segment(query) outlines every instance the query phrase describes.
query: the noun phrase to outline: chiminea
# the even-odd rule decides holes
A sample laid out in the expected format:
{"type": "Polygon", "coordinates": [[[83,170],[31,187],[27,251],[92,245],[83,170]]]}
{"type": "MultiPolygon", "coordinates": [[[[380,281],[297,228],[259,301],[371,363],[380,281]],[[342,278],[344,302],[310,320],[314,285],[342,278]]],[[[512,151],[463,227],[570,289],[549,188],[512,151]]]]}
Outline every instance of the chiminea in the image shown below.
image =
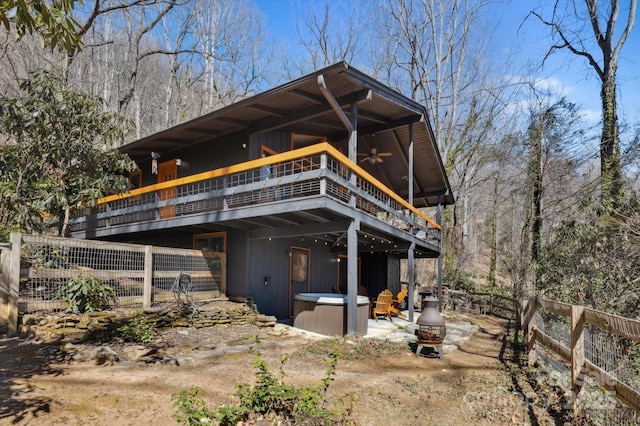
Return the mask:
{"type": "Polygon", "coordinates": [[[423,298],[424,309],[416,321],[418,328],[415,333],[418,339],[416,351],[416,355],[419,355],[423,347],[431,347],[437,350],[441,360],[443,357],[442,345],[446,334],[446,329],[443,317],[438,309],[438,298],[431,296],[423,298]]]}

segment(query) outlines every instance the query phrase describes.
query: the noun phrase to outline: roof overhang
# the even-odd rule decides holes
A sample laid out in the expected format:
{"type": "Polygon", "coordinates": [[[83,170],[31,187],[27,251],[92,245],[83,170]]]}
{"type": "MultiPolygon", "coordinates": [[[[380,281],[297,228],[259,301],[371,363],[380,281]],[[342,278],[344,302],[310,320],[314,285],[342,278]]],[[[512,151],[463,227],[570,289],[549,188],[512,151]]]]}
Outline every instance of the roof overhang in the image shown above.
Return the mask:
{"type": "Polygon", "coordinates": [[[406,200],[409,196],[409,135],[412,126],[414,163],[413,182],[413,204],[417,207],[453,204],[454,199],[428,117],[424,107],[345,63],[341,62],[210,113],[160,132],[135,141],[119,148],[137,162],[149,160],[151,151],[167,154],[204,142],[215,144],[219,137],[241,132],[256,134],[279,130],[302,134],[324,136],[333,145],[344,148],[349,135],[344,120],[352,117],[353,106],[357,104],[358,153],[365,154],[375,147],[379,152],[392,153],[382,162],[370,163],[364,160],[358,164],[406,200]],[[319,82],[319,76],[337,104],[328,101],[319,82]],[[336,105],[344,111],[344,115],[336,112],[336,105]]]}

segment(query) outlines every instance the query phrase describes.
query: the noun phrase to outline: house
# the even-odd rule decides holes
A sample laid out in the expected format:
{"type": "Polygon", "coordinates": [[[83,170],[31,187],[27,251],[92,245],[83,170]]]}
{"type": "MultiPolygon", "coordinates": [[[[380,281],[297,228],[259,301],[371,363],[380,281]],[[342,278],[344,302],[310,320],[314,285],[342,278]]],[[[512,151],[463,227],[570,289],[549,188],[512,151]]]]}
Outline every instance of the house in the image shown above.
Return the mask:
{"type": "Polygon", "coordinates": [[[355,330],[355,294],[375,296],[386,287],[396,293],[400,288],[400,261],[407,258],[411,266],[415,258],[439,258],[441,245],[441,225],[419,209],[453,204],[454,199],[424,107],[344,63],[339,63],[190,121],[120,147],[141,168],[131,176],[133,188],[130,193],[103,198],[92,211],[78,211],[72,221],[72,237],[198,249],[209,254],[217,272],[216,289],[220,296],[251,297],[261,312],[285,319],[293,315],[295,294],[309,292],[342,292],[347,294],[349,331],[355,330]]]}

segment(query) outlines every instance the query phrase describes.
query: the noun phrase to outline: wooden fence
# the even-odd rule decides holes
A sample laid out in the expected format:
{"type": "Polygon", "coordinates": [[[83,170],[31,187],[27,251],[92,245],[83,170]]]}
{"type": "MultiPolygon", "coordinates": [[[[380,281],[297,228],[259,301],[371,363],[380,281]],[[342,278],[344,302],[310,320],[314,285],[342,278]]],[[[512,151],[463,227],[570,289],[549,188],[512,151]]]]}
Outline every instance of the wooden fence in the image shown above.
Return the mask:
{"type": "Polygon", "coordinates": [[[62,238],[16,234],[11,234],[11,244],[0,245],[0,323],[7,323],[10,335],[17,331],[19,314],[41,311],[57,311],[66,309],[66,304],[55,297],[56,290],[71,279],[78,277],[96,278],[114,290],[117,300],[113,307],[147,308],[156,303],[175,301],[180,295],[175,286],[178,279],[188,273],[189,295],[192,300],[200,301],[226,297],[226,258],[224,253],[205,253],[195,250],[62,238]]]}
{"type": "MultiPolygon", "coordinates": [[[[634,424],[640,409],[640,377],[636,371],[640,354],[632,349],[636,343],[640,343],[640,321],[622,317],[591,309],[578,305],[573,305],[536,297],[524,300],[488,293],[453,291],[447,293],[447,304],[454,309],[516,319],[523,332],[528,350],[528,365],[535,366],[540,360],[538,350],[544,347],[565,364],[570,372],[569,379],[571,398],[571,407],[576,415],[580,414],[580,403],[584,388],[589,382],[607,390],[618,401],[636,413],[630,424],[634,424]]],[[[619,422],[628,424],[629,418],[620,418],[619,422]]]]}
{"type": "Polygon", "coordinates": [[[487,314],[507,318],[518,318],[519,304],[517,300],[513,298],[491,293],[481,292],[468,292],[452,290],[448,290],[445,299],[445,303],[455,309],[469,310],[476,313],[487,314]]]}
{"type": "Polygon", "coordinates": [[[579,414],[581,409],[580,400],[583,389],[589,380],[612,393],[618,401],[638,413],[640,412],[640,395],[638,386],[640,382],[634,366],[637,362],[637,355],[631,348],[640,341],[640,321],[614,315],[580,306],[563,303],[534,296],[528,300],[520,301],[521,328],[524,332],[529,353],[529,365],[535,365],[538,360],[536,346],[541,345],[549,349],[567,363],[570,369],[571,402],[574,413],[579,414]],[[630,366],[632,371],[625,375],[630,366]]]}

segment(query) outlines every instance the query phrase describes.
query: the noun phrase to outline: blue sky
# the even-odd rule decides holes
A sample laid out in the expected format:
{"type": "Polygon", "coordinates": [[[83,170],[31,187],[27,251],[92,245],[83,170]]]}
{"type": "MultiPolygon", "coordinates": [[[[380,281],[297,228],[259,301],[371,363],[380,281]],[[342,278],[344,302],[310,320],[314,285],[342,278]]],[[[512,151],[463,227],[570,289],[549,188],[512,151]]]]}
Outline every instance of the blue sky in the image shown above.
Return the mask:
{"type": "MultiPolygon", "coordinates": [[[[510,69],[513,73],[521,72],[533,77],[543,86],[577,104],[589,121],[596,122],[600,120],[599,80],[584,58],[579,58],[564,51],[555,53],[546,63],[544,68],[535,70],[533,74],[525,71],[527,64],[539,65],[550,44],[548,29],[534,17],[525,18],[532,9],[543,11],[554,2],[542,0],[505,0],[490,3],[484,18],[487,29],[493,28],[487,60],[499,69],[510,69]]],[[[621,53],[618,75],[618,92],[621,102],[619,113],[622,120],[632,123],[640,122],[640,31],[640,25],[636,24],[621,53]]],[[[255,0],[257,5],[267,16],[267,26],[275,38],[287,40],[294,45],[297,41],[295,26],[296,10],[302,7],[324,7],[324,0],[255,0]]],[[[626,22],[626,17],[621,16],[620,21],[626,22]]]]}

